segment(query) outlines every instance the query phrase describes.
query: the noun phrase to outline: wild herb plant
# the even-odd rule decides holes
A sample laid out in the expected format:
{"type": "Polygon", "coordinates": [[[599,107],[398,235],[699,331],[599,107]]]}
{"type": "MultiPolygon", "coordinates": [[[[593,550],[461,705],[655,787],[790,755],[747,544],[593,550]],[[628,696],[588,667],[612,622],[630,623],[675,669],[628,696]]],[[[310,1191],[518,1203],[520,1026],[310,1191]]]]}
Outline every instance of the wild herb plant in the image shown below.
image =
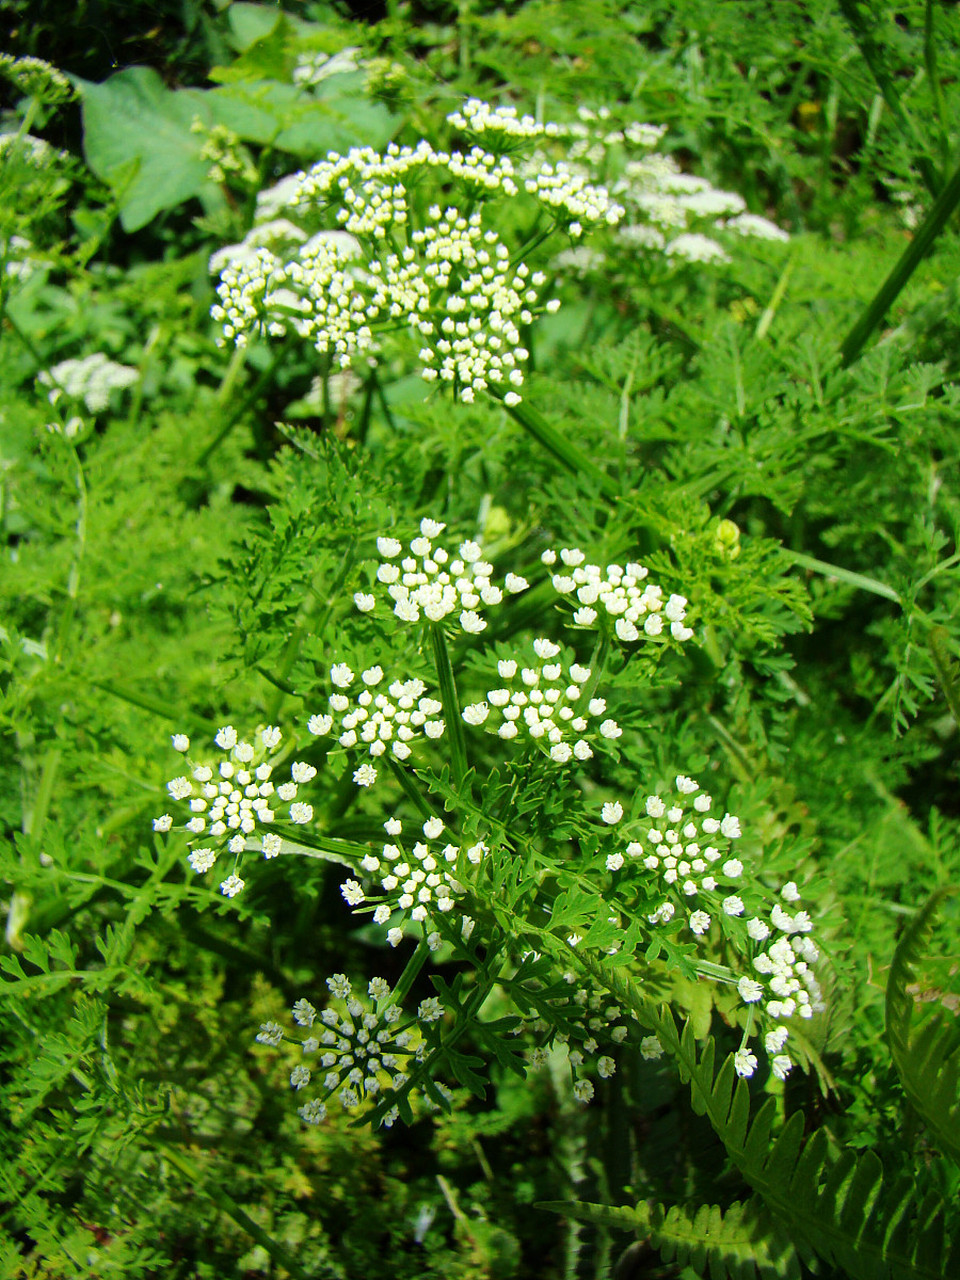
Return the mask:
{"type": "MultiPolygon", "coordinates": [[[[956,423],[949,280],[955,253],[948,112],[925,138],[910,123],[947,92],[957,53],[946,13],[908,5],[898,29],[868,30],[861,5],[793,5],[801,48],[774,11],[744,28],[742,7],[529,6],[475,7],[429,32],[393,18],[370,31],[233,4],[214,89],[171,89],[142,67],[82,86],[91,179],[68,227],[63,179],[4,228],[30,245],[36,269],[8,271],[3,365],[5,822],[11,831],[4,1001],[3,1274],[374,1274],[384,1263],[407,1275],[603,1275],[624,1228],[691,1275],[945,1276],[955,1270],[957,1048],[949,937],[931,945],[956,875],[956,423]],[[141,229],[162,212],[172,261],[116,269],[111,218],[141,229]],[[523,1207],[537,1201],[571,1220],[565,1235],[523,1207]],[[142,131],[116,127],[131,94],[144,106],[142,131]],[[864,198],[872,183],[908,198],[887,208],[864,198]],[[189,196],[205,209],[193,226],[177,210],[189,196]],[[801,234],[842,225],[847,243],[801,234]],[[925,76],[897,83],[911,57],[925,76]]],[[[44,114],[24,86],[16,130],[44,114]]]]}

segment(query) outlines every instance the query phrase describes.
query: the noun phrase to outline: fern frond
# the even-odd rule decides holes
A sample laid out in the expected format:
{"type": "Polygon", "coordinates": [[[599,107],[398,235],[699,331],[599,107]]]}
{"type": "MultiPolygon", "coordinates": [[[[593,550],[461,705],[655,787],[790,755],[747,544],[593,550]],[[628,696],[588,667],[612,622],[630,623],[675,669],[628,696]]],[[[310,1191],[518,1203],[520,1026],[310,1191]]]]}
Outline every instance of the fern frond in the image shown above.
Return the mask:
{"type": "Polygon", "coordinates": [[[960,1273],[960,1242],[944,1236],[944,1203],[936,1196],[918,1199],[909,1179],[898,1180],[884,1193],[883,1165],[871,1151],[837,1150],[824,1129],[817,1130],[804,1142],[802,1113],[793,1114],[770,1145],[776,1104],[772,1098],[767,1100],[750,1123],[750,1094],[745,1081],[736,1079],[730,1056],[715,1073],[715,1046],[709,1039],[700,1052],[689,1024],[680,1031],[670,1010],[662,1009],[657,1012],[657,1033],[663,1045],[677,1059],[682,1078],[689,1082],[694,1109],[707,1116],[735,1164],[767,1207],[784,1222],[803,1262],[812,1251],[856,1280],[938,1280],[960,1273]]]}
{"type": "Polygon", "coordinates": [[[960,1163],[960,1034],[955,1024],[947,1022],[942,1014],[931,1017],[915,1036],[910,1033],[915,1002],[906,988],[916,980],[917,969],[941,904],[955,890],[946,887],[933,893],[901,937],[894,954],[887,985],[885,1011],[887,1039],[904,1092],[925,1123],[938,1146],[960,1163]]]}
{"type": "Polygon", "coordinates": [[[640,1202],[633,1208],[563,1201],[541,1203],[537,1207],[558,1212],[569,1218],[615,1229],[634,1231],[659,1251],[664,1261],[688,1265],[713,1280],[800,1280],[800,1267],[796,1251],[784,1230],[755,1197],[743,1203],[737,1202],[723,1210],[715,1205],[692,1207],[673,1206],[665,1210],[662,1205],[640,1202]]]}

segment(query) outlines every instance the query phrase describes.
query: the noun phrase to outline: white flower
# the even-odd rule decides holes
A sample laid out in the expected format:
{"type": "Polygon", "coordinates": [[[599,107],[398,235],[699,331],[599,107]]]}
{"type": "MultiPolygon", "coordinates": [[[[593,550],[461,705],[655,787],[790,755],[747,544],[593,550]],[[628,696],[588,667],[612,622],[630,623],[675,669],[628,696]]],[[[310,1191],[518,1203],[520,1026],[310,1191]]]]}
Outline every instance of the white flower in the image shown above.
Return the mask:
{"type": "Polygon", "coordinates": [[[189,855],[188,860],[196,873],[203,873],[210,869],[216,860],[216,853],[211,848],[203,848],[195,850],[189,855]]]}
{"type": "Polygon", "coordinates": [[[108,406],[111,392],[116,389],[121,390],[131,386],[139,380],[140,374],[137,369],[112,362],[101,352],[79,359],[69,359],[38,375],[41,384],[51,387],[50,397],[53,404],[64,394],[76,399],[82,399],[91,413],[103,412],[108,406]]]}
{"type": "Polygon", "coordinates": [[[788,1030],[784,1027],[778,1027],[767,1033],[764,1040],[764,1045],[766,1052],[770,1055],[775,1055],[781,1051],[788,1038],[788,1030]]]}
{"type": "Polygon", "coordinates": [[[421,1021],[429,1023],[436,1021],[443,1017],[444,1011],[441,1001],[436,997],[431,997],[422,1001],[418,1007],[417,1016],[421,1021]]]}
{"type": "Polygon", "coordinates": [[[183,734],[174,734],[171,738],[173,749],[184,754],[190,749],[190,740],[188,736],[183,734]]]}
{"type": "Polygon", "coordinates": [[[157,818],[153,819],[153,829],[158,832],[167,832],[172,828],[173,822],[172,816],[168,814],[164,814],[157,818]]]}
{"type": "Polygon", "coordinates": [[[585,1103],[591,1100],[594,1095],[594,1087],[591,1081],[585,1079],[581,1079],[576,1081],[573,1087],[573,1093],[575,1098],[580,1102],[585,1103]]]}
{"type": "Polygon", "coordinates": [[[348,688],[354,677],[354,673],[346,663],[337,663],[331,668],[330,675],[331,682],[339,688],[348,688]]]}
{"type": "Polygon", "coordinates": [[[182,776],[172,779],[167,785],[167,789],[171,797],[176,800],[181,800],[187,798],[192,794],[193,788],[189,780],[182,776]]]}
{"type": "Polygon", "coordinates": [[[699,233],[685,233],[677,237],[666,245],[665,252],[668,256],[680,257],[692,262],[698,263],[721,262],[725,263],[730,261],[730,257],[718,243],[699,233]]]}
{"type": "Polygon", "coordinates": [[[640,1048],[641,1056],[647,1060],[656,1060],[663,1056],[664,1050],[662,1045],[657,1036],[651,1035],[643,1038],[640,1043],[640,1048]]]}
{"type": "Polygon", "coordinates": [[[297,1024],[303,1026],[308,1027],[312,1026],[317,1014],[316,1008],[306,998],[300,998],[294,1004],[292,1010],[292,1015],[297,1024]]]}
{"type": "Polygon", "coordinates": [[[357,906],[364,902],[365,896],[360,884],[356,881],[351,879],[344,882],[341,886],[341,893],[348,905],[353,906],[357,906]]]}
{"type": "Polygon", "coordinates": [[[221,883],[221,891],[224,895],[232,898],[241,892],[244,887],[245,882],[237,876],[234,873],[221,883]]]}
{"type": "Polygon", "coordinates": [[[791,902],[795,902],[799,901],[801,896],[795,882],[789,881],[780,889],[780,896],[786,901],[791,902]]]}
{"type": "Polygon", "coordinates": [[[261,843],[261,848],[266,859],[272,859],[280,854],[282,847],[282,841],[279,835],[272,832],[268,832],[263,835],[261,843]]]}
{"type": "Polygon", "coordinates": [[[787,1055],[776,1055],[771,1062],[771,1068],[774,1075],[777,1079],[784,1080],[792,1068],[792,1063],[790,1059],[787,1055]]]}
{"type": "Polygon", "coordinates": [[[747,1003],[753,1003],[760,1000],[764,994],[764,990],[761,984],[748,977],[742,977],[738,983],[738,991],[742,999],[747,1003]]]}
{"type": "Polygon", "coordinates": [[[353,776],[353,780],[358,787],[371,787],[376,781],[377,775],[377,771],[375,767],[368,763],[364,763],[355,770],[353,776]]]}
{"type": "Polygon", "coordinates": [[[617,823],[622,819],[624,811],[622,805],[617,801],[604,803],[602,807],[601,814],[602,821],[609,825],[613,825],[617,823]]]}
{"type": "Polygon", "coordinates": [[[296,802],[290,806],[290,819],[293,823],[302,825],[310,822],[313,818],[313,807],[309,804],[301,802],[296,802]]]}
{"type": "Polygon", "coordinates": [[[597,1074],[602,1078],[610,1078],[615,1074],[616,1066],[613,1058],[608,1056],[601,1056],[597,1061],[597,1074]]]}
{"type": "Polygon", "coordinates": [[[709,913],[699,910],[692,913],[689,918],[689,926],[692,932],[698,935],[706,933],[710,926],[711,920],[709,913]]]}
{"type": "Polygon", "coordinates": [[[219,729],[214,739],[215,743],[224,750],[230,750],[235,746],[238,740],[238,736],[236,731],[230,724],[219,729]]]}
{"type": "Polygon", "coordinates": [[[370,612],[375,608],[376,600],[374,595],[359,591],[354,594],[354,602],[357,609],[362,612],[370,612]]]}
{"type": "Polygon", "coordinates": [[[330,733],[332,726],[332,718],[328,715],[314,715],[309,719],[307,727],[309,732],[316,736],[324,736],[330,733]]]}
{"type": "Polygon", "coordinates": [[[757,1066],[757,1059],[755,1055],[746,1048],[741,1048],[734,1054],[734,1067],[737,1075],[742,1078],[749,1077],[753,1075],[757,1066]]]}

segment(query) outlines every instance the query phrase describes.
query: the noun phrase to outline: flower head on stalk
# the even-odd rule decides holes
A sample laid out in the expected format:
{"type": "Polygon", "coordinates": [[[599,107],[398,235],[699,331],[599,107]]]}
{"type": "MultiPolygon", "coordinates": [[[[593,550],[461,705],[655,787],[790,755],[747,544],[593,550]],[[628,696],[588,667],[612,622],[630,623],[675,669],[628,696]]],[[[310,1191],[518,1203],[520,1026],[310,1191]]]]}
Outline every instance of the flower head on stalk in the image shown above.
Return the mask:
{"type": "MultiPolygon", "coordinates": [[[[782,1052],[789,1031],[780,1024],[794,1017],[808,1018],[824,1007],[813,967],[820,953],[809,935],[813,925],[808,912],[785,910],[799,900],[799,891],[792,880],[782,887],[779,901],[771,904],[762,885],[749,873],[731,847],[742,835],[739,817],[715,810],[714,801],[692,777],[677,775],[673,794],[645,796],[642,816],[626,821],[624,806],[618,801],[604,803],[600,817],[607,831],[605,866],[614,876],[614,899],[628,915],[635,895],[659,903],[646,917],[648,925],[675,930],[682,925],[696,941],[706,940],[715,923],[742,956],[748,972],[732,977],[742,1003],[767,1022],[766,1048],[774,1072],[782,1079],[790,1068],[791,1058],[782,1052]]],[[[744,1076],[752,1074],[757,1064],[745,1041],[736,1068],[744,1076]]]]}
{"type": "MultiPolygon", "coordinates": [[[[190,773],[177,776],[166,783],[170,799],[187,804],[191,815],[181,826],[191,837],[190,865],[198,873],[209,871],[225,848],[233,857],[234,872],[220,884],[223,894],[233,897],[243,889],[244,881],[236,874],[243,852],[258,845],[266,859],[279,855],[283,841],[273,825],[285,819],[297,826],[307,824],[313,820],[313,806],[299,798],[301,788],[316,776],[316,767],[304,761],[293,761],[287,781],[275,782],[275,758],[282,739],[281,731],[272,725],[258,731],[253,742],[241,740],[232,724],[219,729],[213,741],[220,751],[220,758],[202,762],[190,757],[191,743],[185,734],[173,734],[172,746],[187,759],[190,773]]],[[[175,826],[172,815],[164,814],[153,820],[154,831],[167,832],[175,826]]]]}
{"type": "MultiPolygon", "coordinates": [[[[286,1041],[300,1046],[302,1057],[290,1073],[290,1086],[299,1094],[312,1085],[320,1088],[297,1109],[305,1124],[318,1125],[326,1118],[328,1105],[334,1096],[342,1109],[355,1116],[370,1110],[370,1104],[399,1091],[408,1084],[411,1068],[423,1063],[429,1044],[423,1030],[444,1017],[444,1006],[435,996],[421,1001],[415,1017],[403,1020],[403,1013],[388,982],[379,976],[368,981],[365,999],[358,997],[349,978],[341,972],[326,979],[332,1002],[320,1011],[305,997],[293,1004],[292,1016],[300,1031],[288,1035],[276,1021],[263,1024],[256,1040],[273,1048],[286,1041]]],[[[380,1124],[388,1128],[397,1119],[398,1109],[392,1106],[381,1115],[380,1124]]],[[[449,1097],[449,1091],[435,1083],[441,1095],[449,1097]]]]}
{"type": "Polygon", "coordinates": [[[688,602],[685,596],[671,594],[665,601],[661,586],[648,580],[649,570],[640,563],[610,564],[604,569],[599,565],[586,562],[585,554],[578,548],[563,548],[558,552],[552,549],[545,551],[541,558],[544,564],[557,570],[550,575],[554,591],[576,603],[572,621],[578,626],[593,627],[602,613],[613,620],[613,629],[617,639],[624,643],[632,643],[644,637],[657,637],[667,632],[677,641],[684,643],[693,637],[693,631],[685,622],[688,602]]]}
{"type": "Polygon", "coordinates": [[[292,179],[270,212],[332,223],[320,235],[347,234],[356,248],[350,253],[318,236],[277,253],[266,247],[251,256],[246,245],[223,269],[213,316],[223,324],[224,339],[243,344],[251,331],[282,335],[290,326],[343,368],[359,355],[377,353],[381,333],[401,328],[411,332],[420,346],[418,356],[424,380],[452,385],[465,403],[492,385],[503,387],[508,405],[518,403],[528,355],[520,331],[543,312],[557,310],[560,301],[544,297],[545,275],[517,259],[486,214],[486,205],[498,199],[526,199],[553,229],[579,236],[587,226],[615,225],[623,211],[604,189],[562,163],[542,162],[518,175],[511,158],[480,145],[485,133],[495,146],[508,136],[517,144],[538,134],[507,111],[470,100],[449,121],[472,135],[476,144],[464,150],[441,151],[422,140],[416,147],[391,145],[381,154],[368,147],[332,154],[292,179]]]}
{"type": "MultiPolygon", "coordinates": [[[[441,701],[429,695],[427,684],[418,677],[394,680],[388,684],[382,666],[376,665],[361,672],[359,679],[347,663],[337,662],[329,672],[334,690],[328,700],[328,712],[311,716],[308,722],[309,733],[319,736],[335,734],[341,748],[365,750],[374,761],[387,754],[399,761],[408,760],[419,741],[441,739],[445,730],[441,701]]],[[[358,768],[355,778],[359,786],[370,786],[376,779],[376,769],[369,763],[358,768]]]]}
{"type": "MultiPolygon", "coordinates": [[[[402,940],[401,915],[421,924],[432,950],[441,943],[435,928],[435,917],[452,913],[467,889],[458,877],[467,869],[480,866],[490,851],[482,839],[467,848],[448,842],[438,847],[446,827],[441,819],[434,816],[422,824],[423,840],[417,840],[409,853],[395,842],[403,830],[402,822],[394,817],[383,824],[391,839],[379,852],[366,855],[360,865],[364,872],[380,879],[380,892],[370,895],[355,879],[348,879],[341,887],[342,896],[351,907],[372,906],[374,923],[391,926],[386,936],[393,947],[402,940]]],[[[463,940],[469,939],[474,923],[471,917],[463,915],[460,924],[460,935],[463,940]]]]}
{"type": "Polygon", "coordinates": [[[533,641],[534,665],[522,666],[513,658],[499,660],[497,672],[501,686],[487,691],[484,700],[465,707],[462,714],[466,723],[473,726],[499,724],[495,731],[501,739],[512,740],[522,736],[537,742],[552,762],[559,764],[588,760],[594,755],[588,737],[591,721],[599,721],[597,728],[600,737],[609,740],[619,738],[622,732],[616,721],[606,715],[607,706],[604,698],[584,696],[584,687],[592,675],[591,669],[578,664],[566,665],[557,659],[561,654],[560,646],[542,636],[533,641]]]}
{"type": "Polygon", "coordinates": [[[360,612],[369,613],[376,608],[378,595],[386,594],[392,602],[394,615],[403,623],[439,622],[456,613],[461,630],[469,634],[480,634],[488,625],[482,615],[486,609],[500,604],[506,596],[524,591],[529,585],[525,579],[512,573],[505,575],[502,588],[493,579],[493,565],[483,559],[482,547],[476,541],[468,540],[460,543],[455,554],[435,542],[446,525],[425,517],[420,524],[420,536],[411,539],[407,555],[402,543],[392,536],[380,536],[377,541],[378,551],[383,558],[376,568],[375,592],[357,592],[353,599],[360,612]]]}

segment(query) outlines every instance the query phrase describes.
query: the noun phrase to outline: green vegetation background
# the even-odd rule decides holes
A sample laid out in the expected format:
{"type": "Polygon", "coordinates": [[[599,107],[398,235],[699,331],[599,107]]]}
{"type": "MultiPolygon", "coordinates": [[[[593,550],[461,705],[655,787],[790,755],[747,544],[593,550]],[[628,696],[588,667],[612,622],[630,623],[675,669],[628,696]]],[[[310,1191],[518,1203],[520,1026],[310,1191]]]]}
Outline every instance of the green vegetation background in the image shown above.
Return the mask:
{"type": "MultiPolygon", "coordinates": [[[[240,361],[215,343],[207,260],[248,216],[236,193],[196,176],[171,118],[171,90],[211,91],[210,70],[242,64],[264,14],[226,0],[101,3],[3,0],[8,53],[41,56],[92,86],[84,104],[38,111],[30,129],[71,157],[49,174],[0,168],[0,227],[43,248],[45,269],[5,300],[0,362],[0,488],[5,547],[0,586],[1,893],[9,908],[0,1000],[0,1277],[259,1276],[468,1278],[608,1275],[627,1238],[530,1209],[536,1201],[731,1203],[743,1190],[717,1139],[666,1065],[641,1063],[617,1076],[589,1110],[573,1107],[561,1081],[501,1079],[483,1104],[463,1094],[453,1114],[387,1133],[299,1125],[281,1068],[250,1045],[257,1026],[303,994],[317,975],[367,960],[375,944],[344,915],[335,883],[309,867],[292,889],[271,867],[237,905],[194,883],[178,849],[151,842],[174,730],[205,734],[243,708],[269,722],[283,697],[273,678],[355,542],[397,510],[476,522],[482,497],[488,534],[516,547],[540,529],[585,546],[603,525],[611,498],[584,490],[510,423],[481,406],[437,407],[420,383],[391,368],[378,392],[326,421],[314,398],[311,353],[289,343],[240,361]],[[99,351],[141,371],[138,387],[114,399],[83,446],[83,471],[46,427],[52,413],[35,376],[58,361],[99,351]],[[124,118],[133,168],[101,122],[122,108],[117,73],[147,66],[140,116],[124,118]]],[[[702,603],[715,634],[686,688],[655,692],[635,722],[650,767],[719,754],[776,865],[815,884],[818,925],[829,941],[830,1010],[819,1047],[829,1088],[804,1076],[778,1102],[893,1166],[911,1163],[925,1188],[955,1200],[959,1174],[903,1100],[884,1038],[883,993],[898,934],[932,889],[958,881],[957,721],[958,311],[960,244],[954,215],[848,368],[838,353],[957,165],[960,23],[956,5],[912,2],[864,12],[829,0],[463,3],[282,6],[291,31],[325,53],[356,44],[382,67],[379,84],[331,106],[325,134],[276,145],[252,128],[244,142],[264,184],[337,146],[415,137],[466,94],[569,114],[580,104],[627,103],[634,119],[666,124],[673,155],[792,232],[790,246],[748,244],[725,269],[665,270],[649,264],[576,284],[537,344],[528,397],[594,459],[620,452],[617,518],[702,603]],[[738,526],[737,555],[723,541],[720,520],[738,526]]],[[[955,1017],[955,915],[915,985],[917,1001],[955,1017]]],[[[646,1250],[623,1263],[622,1275],[695,1277],[646,1250]]],[[[696,991],[676,993],[703,1032],[711,1014],[696,991]]],[[[26,106],[8,85],[3,129],[18,126],[26,106]]],[[[305,646],[294,673],[303,685],[322,657],[305,646]]]]}

